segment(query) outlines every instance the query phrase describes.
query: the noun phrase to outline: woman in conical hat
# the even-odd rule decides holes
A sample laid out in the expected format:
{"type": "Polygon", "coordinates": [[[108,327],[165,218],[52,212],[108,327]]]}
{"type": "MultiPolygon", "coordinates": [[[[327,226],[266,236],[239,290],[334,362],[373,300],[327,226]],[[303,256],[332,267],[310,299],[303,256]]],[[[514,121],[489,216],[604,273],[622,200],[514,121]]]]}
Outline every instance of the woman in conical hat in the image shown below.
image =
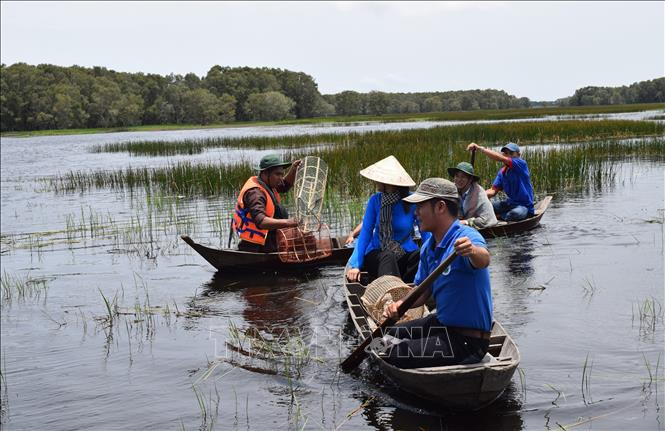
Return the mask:
{"type": "Polygon", "coordinates": [[[347,274],[348,281],[358,281],[361,269],[368,272],[372,278],[388,275],[400,276],[405,282],[412,282],[419,263],[419,249],[413,239],[414,226],[417,222],[415,214],[415,206],[401,200],[410,194],[409,187],[416,186],[414,181],[395,157],[391,155],[360,171],[361,175],[375,182],[378,191],[369,198],[355,249],[349,260],[350,269],[347,274]]]}

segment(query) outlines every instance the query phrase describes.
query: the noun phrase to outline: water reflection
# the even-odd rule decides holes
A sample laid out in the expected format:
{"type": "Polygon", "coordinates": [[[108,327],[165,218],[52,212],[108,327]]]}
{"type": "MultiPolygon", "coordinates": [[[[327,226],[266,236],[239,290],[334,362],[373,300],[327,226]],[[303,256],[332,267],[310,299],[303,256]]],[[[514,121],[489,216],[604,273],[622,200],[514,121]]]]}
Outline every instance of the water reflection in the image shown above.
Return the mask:
{"type": "Polygon", "coordinates": [[[306,283],[303,283],[302,277],[296,275],[258,274],[224,274],[218,271],[206,285],[203,295],[218,297],[228,292],[239,292],[245,303],[242,315],[245,321],[254,328],[268,332],[282,328],[298,325],[304,318],[299,302],[305,290],[306,283]]]}
{"type": "Polygon", "coordinates": [[[361,399],[363,407],[363,416],[367,423],[372,429],[383,430],[418,430],[429,429],[462,430],[480,430],[489,429],[501,431],[511,431],[522,430],[524,426],[520,411],[522,407],[520,395],[512,383],[497,401],[488,407],[476,412],[458,412],[442,411],[436,406],[413,397],[409,398],[395,390],[386,392],[386,397],[364,395],[361,399]]]}
{"type": "Polygon", "coordinates": [[[512,243],[507,249],[506,257],[508,269],[511,275],[523,278],[528,278],[534,274],[534,269],[532,263],[534,256],[534,243],[535,245],[534,231],[540,230],[537,228],[520,234],[508,239],[512,243]]]}

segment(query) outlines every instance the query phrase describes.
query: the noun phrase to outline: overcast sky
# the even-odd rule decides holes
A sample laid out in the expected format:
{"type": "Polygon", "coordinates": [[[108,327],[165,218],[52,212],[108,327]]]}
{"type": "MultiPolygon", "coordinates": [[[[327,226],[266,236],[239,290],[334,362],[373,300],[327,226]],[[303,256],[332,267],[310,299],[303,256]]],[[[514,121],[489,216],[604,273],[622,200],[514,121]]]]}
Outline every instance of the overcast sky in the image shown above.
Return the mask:
{"type": "Polygon", "coordinates": [[[458,90],[493,88],[533,100],[551,100],[572,95],[576,89],[587,85],[618,86],[665,76],[665,2],[555,2],[551,3],[501,2],[476,3],[458,2],[351,3],[343,2],[161,2],[1,2],[1,61],[7,65],[15,63],[102,66],[118,71],[166,74],[192,72],[203,77],[212,65],[233,66],[272,67],[304,72],[313,76],[323,94],[347,90],[401,92],[458,90]]]}

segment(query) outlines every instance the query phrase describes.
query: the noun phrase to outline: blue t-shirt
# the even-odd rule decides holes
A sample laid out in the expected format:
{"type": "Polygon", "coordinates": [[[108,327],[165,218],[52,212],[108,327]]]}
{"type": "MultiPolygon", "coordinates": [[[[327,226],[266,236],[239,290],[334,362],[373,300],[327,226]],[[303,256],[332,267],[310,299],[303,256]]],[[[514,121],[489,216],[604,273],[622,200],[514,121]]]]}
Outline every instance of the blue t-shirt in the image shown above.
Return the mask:
{"type": "MultiPolygon", "coordinates": [[[[492,301],[489,268],[477,269],[472,266],[469,257],[458,256],[452,263],[434,282],[432,288],[432,294],[436,302],[437,318],[441,324],[448,326],[477,329],[490,332],[492,323],[492,301]]],[[[432,235],[423,245],[420,251],[420,261],[418,271],[415,277],[415,283],[419,284],[447,257],[454,252],[454,244],[457,239],[465,236],[469,238],[474,246],[486,247],[486,242],[477,230],[464,225],[455,220],[441,242],[434,247],[436,239],[432,235]]]]}
{"type": "MultiPolygon", "coordinates": [[[[371,196],[368,201],[363,220],[363,224],[354,250],[349,260],[349,265],[353,268],[362,269],[365,255],[373,250],[381,248],[379,232],[380,220],[381,193],[377,192],[371,196]]],[[[408,211],[404,211],[404,206],[402,201],[398,201],[392,205],[392,221],[393,239],[401,243],[403,249],[407,252],[417,251],[418,247],[413,239],[411,234],[415,223],[417,226],[417,220],[415,214],[416,204],[410,204],[408,211]]],[[[430,233],[422,233],[422,237],[423,241],[430,237],[430,233]]]]}
{"type": "Polygon", "coordinates": [[[534,215],[533,196],[533,188],[531,183],[529,170],[526,161],[520,158],[511,158],[511,166],[505,166],[500,169],[492,185],[495,189],[504,191],[508,198],[508,203],[512,205],[519,205],[527,207],[529,215],[534,215]]]}

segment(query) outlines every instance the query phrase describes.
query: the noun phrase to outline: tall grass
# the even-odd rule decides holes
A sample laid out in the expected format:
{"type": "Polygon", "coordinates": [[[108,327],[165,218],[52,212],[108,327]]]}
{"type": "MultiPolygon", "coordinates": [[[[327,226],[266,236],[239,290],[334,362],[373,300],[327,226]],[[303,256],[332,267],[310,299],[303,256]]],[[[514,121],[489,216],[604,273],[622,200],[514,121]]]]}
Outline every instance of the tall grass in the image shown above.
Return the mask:
{"type": "Polygon", "coordinates": [[[0,277],[0,288],[1,298],[0,303],[3,305],[12,303],[15,299],[19,301],[24,301],[27,299],[39,299],[43,293],[45,296],[48,290],[48,285],[46,279],[42,278],[34,278],[29,275],[22,276],[17,274],[10,274],[5,269],[0,277]]]}
{"type": "Polygon", "coordinates": [[[170,142],[160,141],[144,141],[104,144],[92,148],[93,152],[128,152],[133,155],[142,155],[163,156],[179,154],[197,154],[208,148],[253,148],[257,149],[314,147],[329,145],[399,145],[446,144],[472,141],[493,144],[498,142],[513,141],[521,144],[555,142],[577,142],[593,139],[620,138],[650,135],[661,135],[665,133],[665,124],[646,121],[608,120],[595,121],[565,120],[557,121],[512,122],[493,124],[465,124],[416,130],[359,132],[343,133],[328,133],[312,135],[297,135],[278,137],[222,137],[199,139],[188,139],[170,142]]]}
{"type": "MultiPolygon", "coordinates": [[[[96,188],[109,188],[115,190],[143,190],[149,194],[159,194],[209,197],[234,196],[248,177],[255,174],[249,163],[245,162],[229,165],[221,165],[210,162],[195,164],[188,162],[179,162],[168,166],[156,168],[130,168],[113,171],[72,172],[53,178],[44,179],[48,188],[56,192],[82,192],[96,188]]],[[[289,156],[293,159],[313,154],[327,161],[329,168],[328,197],[338,192],[345,202],[349,196],[363,196],[372,191],[374,185],[360,176],[359,170],[389,155],[395,155],[416,182],[434,176],[447,176],[446,168],[469,158],[464,144],[448,144],[436,141],[401,141],[395,140],[369,144],[341,144],[305,153],[290,151],[289,156]]],[[[533,186],[537,192],[550,192],[582,185],[590,187],[601,188],[616,177],[615,165],[618,161],[639,157],[663,160],[665,153],[665,138],[623,142],[612,140],[534,149],[524,148],[523,155],[529,165],[533,186]]],[[[500,165],[484,156],[476,157],[475,171],[482,179],[483,185],[489,186],[500,165]]]]}

